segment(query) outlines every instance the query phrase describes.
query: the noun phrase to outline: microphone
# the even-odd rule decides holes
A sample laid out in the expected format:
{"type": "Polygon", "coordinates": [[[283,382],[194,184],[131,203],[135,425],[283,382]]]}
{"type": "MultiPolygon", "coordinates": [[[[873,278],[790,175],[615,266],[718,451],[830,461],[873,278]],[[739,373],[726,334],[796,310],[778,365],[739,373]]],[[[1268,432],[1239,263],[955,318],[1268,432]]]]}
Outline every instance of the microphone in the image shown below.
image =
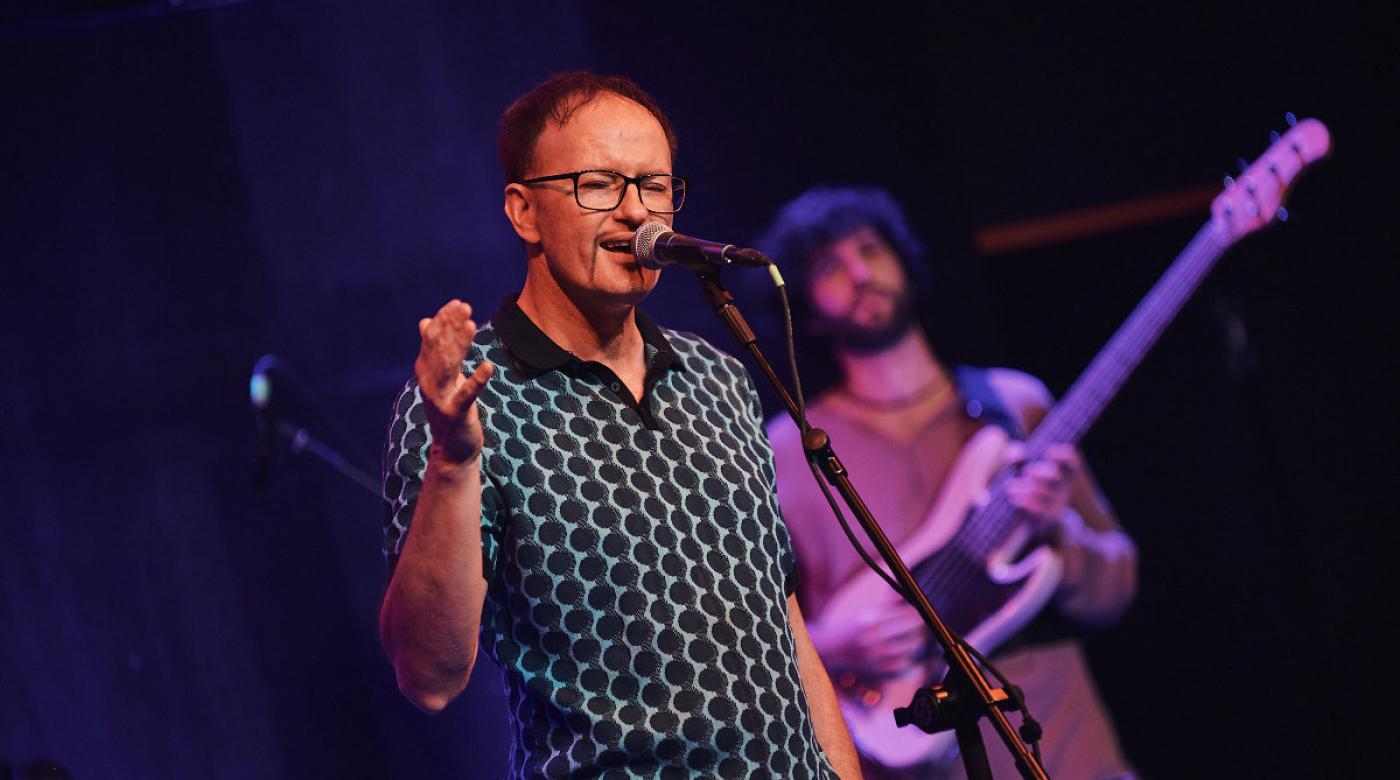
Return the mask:
{"type": "Polygon", "coordinates": [[[278,358],[272,354],[265,354],[255,362],[249,384],[249,393],[251,405],[256,413],[265,413],[270,403],[272,386],[268,374],[274,369],[278,367],[278,358]]]}
{"type": "Polygon", "coordinates": [[[637,229],[632,244],[633,255],[641,266],[657,269],[673,264],[700,270],[734,265],[748,267],[768,267],[772,262],[757,250],[695,238],[674,232],[663,222],[647,222],[637,229]]]}

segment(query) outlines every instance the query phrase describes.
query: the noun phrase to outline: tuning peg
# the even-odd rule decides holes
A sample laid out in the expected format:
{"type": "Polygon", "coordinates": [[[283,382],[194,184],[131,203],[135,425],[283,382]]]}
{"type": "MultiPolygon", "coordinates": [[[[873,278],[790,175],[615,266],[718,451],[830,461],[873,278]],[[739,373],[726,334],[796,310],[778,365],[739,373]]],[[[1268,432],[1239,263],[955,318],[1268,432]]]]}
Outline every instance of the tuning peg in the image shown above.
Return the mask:
{"type": "Polygon", "coordinates": [[[1237,157],[1235,162],[1238,173],[1244,173],[1248,169],[1249,165],[1248,161],[1241,157],[1237,157]]]}
{"type": "Polygon", "coordinates": [[[1296,126],[1298,121],[1296,115],[1292,112],[1285,112],[1285,121],[1290,128],[1296,126]]]}
{"type": "Polygon", "coordinates": [[[1223,186],[1225,190],[1232,190],[1235,186],[1236,183],[1234,178],[1228,174],[1223,177],[1223,186]]]}
{"type": "Polygon", "coordinates": [[[1275,130],[1271,130],[1269,133],[1269,137],[1270,143],[1277,143],[1281,138],[1281,134],[1275,130]]]}
{"type": "Polygon", "coordinates": [[[1256,184],[1253,177],[1246,177],[1246,191],[1252,198],[1256,193],[1256,184]]]}
{"type": "Polygon", "coordinates": [[[1276,219],[1280,222],[1287,222],[1289,218],[1289,212],[1285,207],[1279,206],[1276,211],[1276,219]]]}

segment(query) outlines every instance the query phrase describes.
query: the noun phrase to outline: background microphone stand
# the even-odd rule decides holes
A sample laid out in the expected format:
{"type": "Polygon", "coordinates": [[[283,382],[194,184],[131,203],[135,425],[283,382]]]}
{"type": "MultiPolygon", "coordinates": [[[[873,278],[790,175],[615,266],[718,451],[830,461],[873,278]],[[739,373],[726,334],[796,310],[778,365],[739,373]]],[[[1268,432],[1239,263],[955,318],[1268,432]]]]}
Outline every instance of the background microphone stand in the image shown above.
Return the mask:
{"type": "Polygon", "coordinates": [[[255,362],[249,385],[250,399],[254,413],[257,436],[254,472],[255,483],[261,488],[266,489],[275,440],[279,437],[286,440],[289,448],[295,454],[310,453],[335,469],[345,477],[377,497],[383,498],[381,488],[374,478],[325,441],[314,437],[304,426],[272,414],[272,400],[277,384],[293,387],[316,409],[342,441],[348,441],[348,435],[331,421],[315,397],[279,357],[266,353],[255,362]],[[271,376],[274,372],[282,379],[274,383],[271,376]]]}
{"type": "MultiPolygon", "coordinates": [[[[804,415],[758,346],[757,338],[721,282],[716,268],[693,268],[712,309],[749,353],[799,427],[806,455],[822,472],[830,485],[836,488],[895,577],[900,595],[917,610],[944,650],[944,658],[949,670],[942,684],[920,690],[909,707],[895,712],[900,726],[912,723],[930,733],[954,729],[968,780],[985,780],[992,777],[978,722],[983,716],[989,719],[1015,759],[1020,774],[1027,779],[1048,780],[1048,774],[1013,729],[1004,711],[1014,708],[1012,696],[1004,689],[993,688],[976,664],[964,643],[948,628],[920,588],[849,479],[845,467],[838,458],[825,431],[806,426],[804,415]]],[[[775,274],[775,280],[781,288],[781,277],[775,274]]]]}

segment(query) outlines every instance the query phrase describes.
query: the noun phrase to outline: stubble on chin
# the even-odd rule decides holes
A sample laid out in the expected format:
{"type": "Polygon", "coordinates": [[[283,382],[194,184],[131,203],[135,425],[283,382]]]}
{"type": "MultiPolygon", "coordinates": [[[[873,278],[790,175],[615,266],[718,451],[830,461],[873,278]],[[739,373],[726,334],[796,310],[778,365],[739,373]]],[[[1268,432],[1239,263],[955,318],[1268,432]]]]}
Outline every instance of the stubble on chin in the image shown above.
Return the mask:
{"type": "Polygon", "coordinates": [[[860,324],[855,321],[856,311],[860,304],[859,296],[845,314],[828,320],[822,329],[839,346],[854,353],[867,354],[878,352],[900,341],[914,325],[913,298],[911,294],[888,288],[872,288],[861,291],[863,295],[876,295],[887,296],[890,300],[890,311],[878,324],[860,324]]]}
{"type": "Polygon", "coordinates": [[[656,279],[648,276],[648,272],[660,276],[658,271],[650,271],[637,263],[624,264],[620,258],[602,257],[599,253],[607,250],[598,249],[588,257],[586,269],[586,288],[594,296],[600,296],[604,299],[636,305],[648,296],[655,285],[656,279]],[[613,278],[614,270],[605,266],[609,263],[617,266],[618,278],[613,278]],[[625,289],[618,289],[619,283],[624,281],[625,289]]]}

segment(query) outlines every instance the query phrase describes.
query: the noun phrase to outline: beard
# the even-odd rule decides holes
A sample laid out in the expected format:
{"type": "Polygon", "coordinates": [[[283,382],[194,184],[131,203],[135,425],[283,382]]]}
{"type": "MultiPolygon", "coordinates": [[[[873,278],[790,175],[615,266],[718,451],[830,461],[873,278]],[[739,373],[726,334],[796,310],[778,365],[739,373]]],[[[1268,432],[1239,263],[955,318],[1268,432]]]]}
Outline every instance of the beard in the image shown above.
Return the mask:
{"type": "Polygon", "coordinates": [[[907,289],[903,290],[866,283],[858,288],[851,305],[844,314],[824,320],[821,324],[821,331],[831,338],[836,347],[855,354],[870,354],[882,351],[898,342],[914,327],[914,301],[912,293],[907,289]],[[857,322],[855,316],[864,301],[881,298],[890,300],[889,314],[882,322],[871,324],[857,322]]]}

